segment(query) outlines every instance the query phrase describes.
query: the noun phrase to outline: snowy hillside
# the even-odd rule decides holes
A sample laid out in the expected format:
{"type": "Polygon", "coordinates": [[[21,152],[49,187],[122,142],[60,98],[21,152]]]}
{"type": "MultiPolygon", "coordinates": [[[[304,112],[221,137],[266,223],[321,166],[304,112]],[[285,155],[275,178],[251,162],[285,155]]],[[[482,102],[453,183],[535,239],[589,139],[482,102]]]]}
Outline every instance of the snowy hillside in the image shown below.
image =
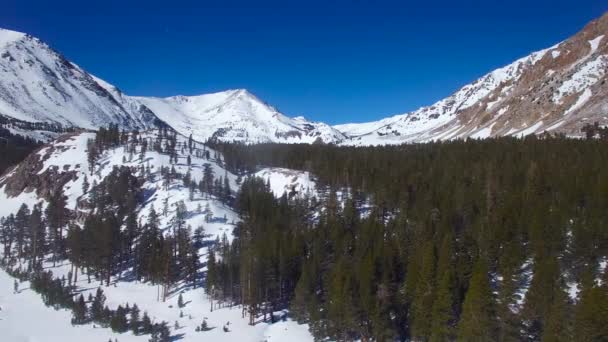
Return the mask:
{"type": "MultiPolygon", "coordinates": [[[[204,340],[217,341],[238,341],[299,342],[314,341],[306,325],[300,325],[290,320],[277,322],[273,324],[260,323],[250,327],[242,316],[240,307],[217,308],[210,312],[211,305],[202,289],[184,292],[183,297],[188,304],[182,309],[178,308],[176,295],[163,303],[156,300],[157,287],[146,284],[118,281],[107,287],[102,287],[108,299],[109,307],[114,308],[121,305],[137,303],[142,311],[146,311],[154,321],[178,322],[180,328],[174,331],[183,342],[204,340]],[[195,332],[195,327],[200,324],[205,318],[212,330],[204,332],[195,332]],[[224,332],[222,328],[229,322],[230,332],[224,332]],[[184,316],[180,318],[180,310],[184,316]]],[[[0,327],[5,342],[35,341],[65,341],[69,342],[117,340],[121,342],[145,342],[149,340],[149,335],[135,335],[130,332],[120,334],[94,324],[78,325],[70,325],[71,313],[66,310],[55,310],[44,305],[39,295],[31,290],[27,281],[19,284],[20,289],[18,293],[13,292],[14,279],[0,269],[0,327]],[[32,321],[36,321],[36,329],[32,329],[32,321]]],[[[84,294],[95,293],[97,287],[87,284],[85,276],[78,284],[84,294]]],[[[54,267],[47,265],[57,276],[66,275],[69,268],[67,264],[54,267]]]]}
{"type": "MultiPolygon", "coordinates": [[[[238,190],[240,178],[222,167],[221,156],[213,150],[195,143],[190,153],[187,138],[177,135],[176,161],[168,154],[159,152],[151,148],[142,152],[141,142],[134,151],[125,146],[110,148],[102,153],[91,167],[87,152],[95,133],[81,133],[66,135],[42,148],[0,179],[0,217],[16,214],[23,203],[32,208],[39,202],[45,209],[54,188],[61,188],[66,197],[66,205],[77,219],[88,212],[94,185],[103,183],[117,166],[127,166],[145,180],[141,187],[144,198],[137,208],[137,221],[146,222],[152,209],[159,213],[159,226],[167,232],[173,226],[179,207],[185,207],[184,225],[193,228],[204,227],[204,243],[198,254],[203,265],[207,258],[208,248],[224,236],[231,241],[234,225],[239,219],[234,210],[219,196],[186,187],[180,176],[167,183],[162,170],[174,170],[177,175],[189,175],[192,183],[202,180],[210,173],[216,178],[222,177],[233,191],[238,190]]],[[[88,282],[86,273],[78,269],[76,287],[83,295],[94,294],[100,285],[107,298],[106,304],[113,310],[122,305],[137,303],[142,312],[146,311],[155,322],[170,322],[172,333],[185,341],[195,341],[201,338],[217,341],[308,341],[312,340],[307,328],[288,319],[274,324],[263,322],[251,326],[241,317],[241,307],[224,307],[215,303],[211,313],[212,304],[201,287],[195,289],[185,284],[175,284],[176,289],[165,302],[158,300],[158,286],[129,279],[126,273],[111,276],[110,287],[96,281],[88,282]],[[212,329],[204,332],[195,331],[204,318],[212,329]],[[180,292],[187,304],[178,309],[177,302],[180,292]],[[177,321],[180,328],[174,329],[173,324],[177,321]],[[228,326],[229,333],[224,331],[223,326],[228,326]]],[[[43,305],[40,295],[31,291],[28,281],[21,283],[18,294],[12,293],[13,279],[0,270],[0,329],[10,341],[32,340],[69,341],[117,339],[121,341],[147,341],[150,336],[136,336],[131,333],[115,334],[111,330],[92,323],[73,327],[70,323],[71,312],[61,310],[57,312],[43,305]],[[37,317],[45,323],[33,332],[28,329],[28,317],[37,317]]],[[[47,270],[51,270],[56,278],[66,277],[72,268],[66,260],[56,264],[47,259],[42,266],[47,270]]],[[[261,174],[266,175],[273,189],[285,187],[284,177],[274,177],[274,170],[260,170],[261,174]]],[[[157,136],[152,132],[145,132],[138,137],[149,142],[151,147],[157,136]]],[[[305,176],[308,188],[314,185],[306,175],[292,170],[291,175],[294,181],[305,176]]],[[[285,316],[284,312],[276,312],[277,317],[285,316]]]]}
{"type": "Polygon", "coordinates": [[[132,97],[124,94],[116,87],[86,72],[38,39],[22,33],[0,29],[0,114],[23,121],[52,123],[89,129],[94,129],[114,123],[125,129],[146,129],[155,126],[158,117],[184,136],[192,134],[196,140],[203,141],[212,138],[223,141],[236,141],[249,143],[270,142],[297,143],[311,143],[316,142],[337,143],[345,138],[343,134],[326,124],[310,122],[302,118],[289,118],[244,90],[233,90],[196,96],[177,96],[166,98],[132,97]]]}
{"type": "Polygon", "coordinates": [[[202,141],[213,139],[229,142],[261,143],[268,142],[295,143],[311,143],[318,141],[329,143],[339,142],[345,138],[340,132],[325,124],[309,122],[302,118],[289,118],[243,89],[196,96],[178,96],[167,98],[138,97],[136,99],[152,110],[158,117],[180,133],[186,136],[192,134],[195,140],[202,141]]]}
{"type": "Polygon", "coordinates": [[[118,101],[104,88],[97,83],[95,78],[79,67],[67,60],[60,54],[38,39],[22,33],[0,29],[0,114],[29,122],[39,122],[56,123],[66,126],[75,126],[83,128],[96,128],[113,123],[117,123],[126,128],[142,128],[150,126],[154,119],[153,115],[139,107],[127,107],[126,103],[118,101]]]}
{"type": "Polygon", "coordinates": [[[437,139],[447,139],[457,137],[466,136],[466,134],[458,134],[463,125],[449,128],[452,131],[439,134],[433,130],[439,127],[460,122],[457,113],[478,104],[478,102],[504,83],[516,80],[521,76],[522,69],[527,66],[534,65],[547,51],[543,50],[521,59],[505,67],[498,69],[470,84],[463,87],[452,95],[428,107],[421,108],[411,113],[394,116],[375,122],[334,126],[353,138],[348,144],[364,144],[368,145],[387,144],[415,141],[425,141],[437,139]]]}
{"type": "Polygon", "coordinates": [[[333,126],[350,137],[344,144],[353,145],[374,145],[465,138],[484,138],[496,136],[522,136],[547,132],[579,136],[585,122],[597,122],[608,125],[608,114],[607,89],[605,83],[608,63],[608,13],[592,22],[576,35],[547,49],[535,52],[508,65],[488,73],[472,83],[465,86],[450,96],[430,106],[421,108],[413,112],[387,118],[374,122],[333,126]]]}

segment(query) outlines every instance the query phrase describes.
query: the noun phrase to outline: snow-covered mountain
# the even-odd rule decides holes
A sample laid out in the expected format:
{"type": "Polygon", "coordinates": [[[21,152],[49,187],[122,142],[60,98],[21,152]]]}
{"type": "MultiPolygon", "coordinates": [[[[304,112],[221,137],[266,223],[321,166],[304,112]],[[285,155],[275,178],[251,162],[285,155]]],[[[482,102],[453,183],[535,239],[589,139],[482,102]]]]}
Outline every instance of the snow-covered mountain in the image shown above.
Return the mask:
{"type": "Polygon", "coordinates": [[[319,142],[334,143],[345,139],[344,135],[327,124],[306,121],[303,117],[291,118],[284,115],[271,106],[265,103],[243,88],[216,93],[197,96],[178,96],[166,98],[139,97],[135,99],[149,108],[162,120],[167,123],[180,133],[187,136],[192,133],[194,140],[203,141],[211,139],[252,143],[277,142],[286,143],[308,143],[319,142]]]}
{"type": "Polygon", "coordinates": [[[97,79],[38,39],[22,33],[0,29],[0,114],[24,121],[56,123],[66,126],[73,126],[90,129],[108,125],[110,123],[117,123],[126,128],[141,128],[151,126],[155,115],[138,104],[116,97],[101,86],[97,79]]]}
{"type": "Polygon", "coordinates": [[[234,141],[250,143],[272,142],[293,143],[310,143],[317,142],[335,143],[345,139],[344,135],[330,126],[323,123],[310,122],[302,118],[289,118],[245,90],[233,90],[197,96],[177,96],[166,98],[132,97],[124,94],[116,87],[88,73],[36,38],[19,32],[0,29],[0,114],[27,122],[46,122],[89,129],[93,129],[113,123],[127,129],[144,129],[153,127],[158,117],[183,135],[191,135],[201,142],[212,138],[223,141],[234,141]]]}
{"type": "Polygon", "coordinates": [[[212,139],[250,143],[274,142],[279,143],[311,143],[318,142],[360,145],[394,144],[463,138],[482,138],[500,136],[521,136],[545,132],[566,134],[572,136],[581,135],[581,127],[587,123],[608,124],[608,87],[606,83],[608,63],[608,14],[604,14],[572,37],[552,47],[536,52],[491,72],[434,104],[409,113],[393,116],[374,122],[331,126],[318,122],[310,122],[303,118],[290,118],[243,89],[193,96],[178,96],[163,98],[125,96],[117,87],[89,74],[36,38],[15,31],[0,30],[0,115],[32,122],[49,122],[85,128],[96,128],[114,122],[125,128],[150,128],[160,119],[184,136],[192,135],[198,141],[212,139]]]}
{"type": "Polygon", "coordinates": [[[493,71],[470,84],[466,85],[450,96],[430,106],[421,108],[413,112],[394,116],[377,121],[366,123],[333,126],[350,137],[344,144],[364,145],[393,144],[462,138],[482,138],[498,136],[520,136],[545,132],[580,135],[583,124],[597,122],[601,125],[608,125],[608,87],[606,83],[608,63],[608,13],[593,21],[573,37],[550,48],[535,52],[508,65],[493,71]]]}

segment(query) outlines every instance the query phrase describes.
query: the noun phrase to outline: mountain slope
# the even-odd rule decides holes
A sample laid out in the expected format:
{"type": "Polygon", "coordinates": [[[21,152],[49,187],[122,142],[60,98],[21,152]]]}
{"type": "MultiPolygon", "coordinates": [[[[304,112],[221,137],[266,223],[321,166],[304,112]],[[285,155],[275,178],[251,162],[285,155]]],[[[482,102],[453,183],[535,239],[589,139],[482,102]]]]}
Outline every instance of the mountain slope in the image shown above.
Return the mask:
{"type": "Polygon", "coordinates": [[[608,124],[608,86],[606,82],[606,69],[608,65],[608,13],[590,23],[581,31],[569,39],[550,48],[535,52],[504,67],[496,70],[465,86],[450,96],[428,107],[424,107],[410,113],[395,116],[370,123],[338,125],[334,127],[351,137],[345,144],[361,145],[392,144],[461,138],[481,138],[498,136],[538,134],[544,131],[578,135],[583,124],[597,121],[601,124],[608,124]]]}
{"type": "Polygon", "coordinates": [[[95,129],[113,123],[125,129],[146,129],[154,126],[159,117],[183,135],[191,135],[201,142],[212,138],[224,141],[236,141],[248,143],[271,142],[293,143],[338,142],[346,138],[343,134],[326,124],[309,122],[302,118],[289,118],[243,89],[196,96],[178,96],[166,98],[132,97],[124,94],[116,87],[86,72],[38,39],[22,33],[0,29],[0,115],[28,122],[42,122],[89,129],[95,129]]]}
{"type": "Polygon", "coordinates": [[[604,14],[572,37],[550,48],[535,52],[504,67],[493,71],[434,104],[409,113],[394,116],[373,122],[332,126],[299,118],[289,118],[245,90],[240,89],[195,96],[176,96],[164,98],[126,96],[118,88],[86,72],[36,38],[15,31],[0,30],[0,115],[31,122],[46,122],[91,129],[115,123],[126,129],[147,129],[162,120],[181,134],[202,141],[211,139],[228,142],[260,143],[264,142],[287,143],[311,143],[318,142],[360,145],[394,144],[463,138],[481,138],[501,136],[520,136],[550,132],[578,136],[584,123],[608,124],[608,86],[606,82],[608,63],[608,14],[604,14]]]}
{"type": "Polygon", "coordinates": [[[338,142],[345,139],[344,135],[335,129],[325,124],[309,122],[302,118],[289,118],[265,103],[244,89],[239,89],[197,96],[178,96],[166,98],[139,97],[135,99],[149,108],[161,119],[181,134],[186,135],[192,134],[194,139],[201,141],[212,139],[224,141],[234,141],[250,143],[277,142],[286,143],[312,143],[316,141],[325,142],[338,142]]]}
{"type": "Polygon", "coordinates": [[[125,128],[139,128],[148,127],[155,118],[150,112],[138,106],[130,107],[127,103],[116,98],[97,82],[98,80],[38,39],[22,33],[0,29],[0,114],[28,122],[45,122],[91,129],[116,123],[125,128]]]}
{"type": "MultiPolygon", "coordinates": [[[[23,203],[32,209],[37,204],[41,204],[43,211],[49,205],[51,196],[61,190],[65,196],[70,226],[84,227],[87,216],[97,210],[90,205],[99,189],[117,167],[129,167],[141,180],[141,198],[138,198],[135,214],[138,222],[147,222],[153,207],[159,215],[158,224],[164,235],[169,236],[174,233],[178,207],[185,206],[184,227],[194,230],[204,226],[203,242],[197,252],[201,264],[200,273],[205,271],[204,263],[211,248],[225,235],[228,240],[233,240],[232,232],[239,217],[228,201],[222,200],[219,196],[196,189],[192,193],[182,180],[187,173],[195,183],[204,179],[208,169],[215,179],[224,177],[232,189],[238,189],[240,184],[237,176],[224,168],[221,154],[197,143],[189,152],[187,138],[177,135],[176,161],[172,161],[170,155],[152,148],[144,149],[143,141],[147,141],[147,146],[154,146],[155,141],[165,141],[149,130],[138,135],[135,144],[111,147],[101,153],[93,165],[88,162],[88,142],[96,136],[90,132],[67,134],[37,150],[24,161],[0,177],[0,221],[17,213],[23,203]],[[167,183],[164,174],[170,170],[177,175],[167,183]]],[[[98,278],[89,283],[87,272],[77,269],[75,291],[86,296],[90,293],[94,295],[98,285],[103,289],[110,309],[135,303],[155,321],[178,322],[180,327],[172,331],[182,341],[212,340],[217,341],[294,341],[294,333],[298,341],[313,341],[306,325],[300,325],[288,318],[279,323],[261,322],[252,327],[242,318],[240,308],[215,304],[210,299],[202,286],[194,288],[183,282],[175,284],[175,292],[165,301],[158,300],[158,285],[150,282],[137,281],[129,276],[129,270],[124,270],[112,276],[109,286],[101,284],[98,278]],[[196,330],[205,318],[211,329],[202,333],[196,330]],[[178,306],[178,291],[188,304],[182,309],[178,306]],[[230,331],[226,332],[220,327],[229,321],[230,331]]],[[[108,328],[100,328],[91,322],[81,325],[70,324],[71,312],[45,307],[39,295],[32,291],[29,281],[22,282],[16,294],[12,292],[14,278],[10,277],[0,268],[0,328],[10,340],[54,340],[74,341],[106,339],[125,341],[149,341],[149,335],[119,334],[108,328]],[[48,323],[39,324],[33,331],[27,326],[33,316],[48,323]]],[[[262,169],[258,172],[265,177],[272,189],[297,190],[314,190],[314,183],[307,172],[291,170],[262,169]],[[290,188],[286,187],[284,174],[289,174],[290,188]]],[[[43,269],[52,271],[55,279],[68,278],[73,269],[69,261],[62,258],[56,263],[47,257],[43,269]]],[[[0,260],[5,250],[1,249],[0,260]]]]}

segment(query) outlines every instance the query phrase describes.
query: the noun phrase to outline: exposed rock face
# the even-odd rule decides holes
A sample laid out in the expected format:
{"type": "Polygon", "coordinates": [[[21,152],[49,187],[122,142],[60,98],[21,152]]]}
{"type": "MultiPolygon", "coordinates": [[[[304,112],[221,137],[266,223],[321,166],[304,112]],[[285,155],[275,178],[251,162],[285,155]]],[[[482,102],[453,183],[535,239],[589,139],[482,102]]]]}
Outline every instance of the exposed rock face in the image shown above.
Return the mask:
{"type": "MultiPolygon", "coordinates": [[[[49,200],[53,194],[61,189],[70,181],[76,179],[77,171],[68,169],[72,166],[66,164],[62,170],[57,166],[52,166],[43,171],[44,163],[56,150],[67,148],[51,144],[45,146],[29,155],[25,160],[7,172],[0,180],[0,188],[4,187],[5,194],[10,197],[14,197],[19,195],[23,192],[30,192],[35,191],[37,196],[46,200],[49,200]]],[[[75,134],[69,134],[61,136],[54,142],[58,143],[69,140],[75,134]]]]}
{"type": "Polygon", "coordinates": [[[608,70],[608,13],[600,18],[591,22],[581,31],[569,39],[548,49],[536,52],[505,67],[496,70],[461,89],[449,97],[429,107],[422,108],[412,113],[397,116],[372,123],[335,126],[351,137],[350,144],[370,144],[412,142],[470,137],[481,138],[496,136],[537,134],[544,132],[559,133],[576,136],[581,135],[580,129],[584,124],[597,121],[602,125],[608,125],[608,85],[606,81],[608,70]]]}

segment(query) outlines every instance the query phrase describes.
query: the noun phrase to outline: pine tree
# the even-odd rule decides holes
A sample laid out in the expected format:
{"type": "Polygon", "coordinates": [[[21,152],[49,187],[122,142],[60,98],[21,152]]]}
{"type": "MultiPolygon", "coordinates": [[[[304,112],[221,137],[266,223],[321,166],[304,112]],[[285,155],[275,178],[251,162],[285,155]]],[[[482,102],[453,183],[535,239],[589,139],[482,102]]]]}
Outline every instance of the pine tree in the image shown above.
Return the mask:
{"type": "Polygon", "coordinates": [[[453,340],[455,337],[455,325],[456,321],[455,302],[455,296],[456,278],[454,269],[453,254],[453,239],[452,234],[447,233],[444,237],[439,252],[439,256],[437,268],[437,276],[439,279],[436,290],[436,297],[432,308],[432,312],[430,341],[438,341],[453,340]]]}
{"type": "Polygon", "coordinates": [[[576,308],[575,321],[575,335],[576,340],[585,342],[590,341],[604,341],[608,340],[608,284],[602,284],[602,286],[595,286],[587,289],[583,288],[581,295],[581,299],[576,308]]]}
{"type": "Polygon", "coordinates": [[[73,324],[82,324],[86,322],[87,307],[85,301],[84,296],[81,294],[78,299],[74,304],[73,311],[73,316],[72,320],[73,324]]]}
{"type": "Polygon", "coordinates": [[[141,326],[140,330],[141,334],[151,334],[153,330],[153,326],[149,316],[148,315],[146,311],[144,311],[142,318],[141,325],[139,326],[141,326]]]}
{"type": "Polygon", "coordinates": [[[98,288],[97,290],[91,306],[91,318],[96,321],[100,322],[103,321],[104,317],[104,311],[106,298],[101,288],[98,288]]]}
{"type": "Polygon", "coordinates": [[[86,194],[88,191],[90,185],[88,181],[87,175],[85,173],[82,185],[82,188],[83,194],[86,194]]]}
{"type": "Polygon", "coordinates": [[[488,268],[486,263],[482,256],[480,256],[474,267],[467,292],[463,304],[462,313],[458,327],[458,340],[467,341],[492,341],[496,339],[496,332],[495,311],[488,276],[488,268]]]}
{"type": "Polygon", "coordinates": [[[208,202],[207,202],[205,206],[204,213],[205,221],[207,222],[211,222],[213,218],[213,213],[208,202]]]}
{"type": "Polygon", "coordinates": [[[131,313],[130,317],[129,326],[130,330],[136,335],[139,333],[140,319],[140,311],[137,305],[135,303],[131,309],[131,313]]]}
{"type": "Polygon", "coordinates": [[[421,268],[418,277],[417,286],[415,292],[413,304],[412,335],[415,339],[424,339],[429,337],[432,320],[432,313],[435,291],[435,267],[436,263],[433,243],[428,241],[422,249],[421,268]]]}
{"type": "Polygon", "coordinates": [[[126,316],[126,312],[124,308],[120,305],[118,307],[111,317],[110,326],[113,331],[121,333],[125,332],[129,329],[128,322],[126,316]]]}
{"type": "Polygon", "coordinates": [[[180,308],[184,308],[185,306],[185,305],[181,292],[178,297],[178,307],[180,308]]]}

